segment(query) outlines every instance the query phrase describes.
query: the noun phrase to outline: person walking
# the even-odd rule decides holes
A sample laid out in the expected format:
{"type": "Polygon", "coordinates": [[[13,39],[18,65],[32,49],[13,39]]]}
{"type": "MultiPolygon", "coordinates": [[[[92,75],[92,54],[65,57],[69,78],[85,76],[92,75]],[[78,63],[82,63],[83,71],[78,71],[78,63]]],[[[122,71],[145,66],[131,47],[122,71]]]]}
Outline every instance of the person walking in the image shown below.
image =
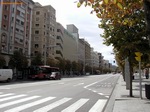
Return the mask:
{"type": "Polygon", "coordinates": [[[149,79],[149,70],[147,69],[145,69],[145,75],[146,79],[149,79]]]}

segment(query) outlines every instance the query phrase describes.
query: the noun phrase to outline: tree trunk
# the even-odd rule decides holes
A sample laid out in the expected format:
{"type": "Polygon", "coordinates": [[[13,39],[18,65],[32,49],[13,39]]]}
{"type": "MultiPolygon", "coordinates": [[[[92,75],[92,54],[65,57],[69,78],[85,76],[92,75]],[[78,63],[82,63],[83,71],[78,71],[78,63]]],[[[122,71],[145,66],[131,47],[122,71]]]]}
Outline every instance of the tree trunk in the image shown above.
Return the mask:
{"type": "Polygon", "coordinates": [[[143,1],[144,5],[145,15],[147,27],[146,28],[146,29],[148,35],[149,43],[150,46],[150,0],[145,0],[143,1]]]}
{"type": "Polygon", "coordinates": [[[129,56],[128,60],[129,62],[130,72],[129,76],[130,74],[130,88],[129,93],[130,97],[133,97],[132,84],[132,82],[133,70],[132,64],[129,56]]]}

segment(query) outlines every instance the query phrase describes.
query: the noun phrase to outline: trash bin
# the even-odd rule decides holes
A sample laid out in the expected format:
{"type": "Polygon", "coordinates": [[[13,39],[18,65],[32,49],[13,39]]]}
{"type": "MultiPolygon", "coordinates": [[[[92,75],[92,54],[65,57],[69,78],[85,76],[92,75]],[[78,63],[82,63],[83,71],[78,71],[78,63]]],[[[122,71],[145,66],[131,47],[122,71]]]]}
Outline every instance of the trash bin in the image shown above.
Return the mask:
{"type": "Polygon", "coordinates": [[[150,100],[150,84],[145,84],[145,94],[148,100],[149,98],[150,100]]]}

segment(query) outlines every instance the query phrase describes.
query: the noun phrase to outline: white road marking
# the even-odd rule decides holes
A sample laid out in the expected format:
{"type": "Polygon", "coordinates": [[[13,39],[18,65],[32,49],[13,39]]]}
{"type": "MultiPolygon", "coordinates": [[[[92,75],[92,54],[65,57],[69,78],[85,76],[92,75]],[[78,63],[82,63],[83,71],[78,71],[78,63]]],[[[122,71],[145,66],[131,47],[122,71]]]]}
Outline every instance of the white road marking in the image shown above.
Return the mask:
{"type": "Polygon", "coordinates": [[[100,95],[105,95],[102,93],[97,93],[100,95]]]}
{"type": "Polygon", "coordinates": [[[61,111],[62,112],[75,112],[77,110],[89,100],[90,99],[81,99],[79,100],[67,108],[61,111]]]}
{"type": "Polygon", "coordinates": [[[84,86],[84,88],[88,88],[88,87],[100,82],[102,82],[102,81],[107,79],[111,77],[107,77],[103,79],[98,82],[95,82],[90,84],[86,86],[84,86]]]}
{"type": "Polygon", "coordinates": [[[14,93],[8,93],[10,94],[6,94],[0,95],[0,97],[2,97],[14,95],[14,93]]]}
{"type": "Polygon", "coordinates": [[[98,91],[93,90],[93,92],[97,93],[96,92],[98,91]]]}
{"type": "Polygon", "coordinates": [[[0,92],[1,95],[3,93],[1,92],[0,92]]]}
{"type": "Polygon", "coordinates": [[[33,112],[46,112],[64,103],[72,99],[73,98],[64,98],[51,104],[36,110],[33,112]]]}
{"type": "Polygon", "coordinates": [[[18,112],[33,106],[43,103],[50,100],[54,99],[56,97],[48,97],[34,102],[33,102],[23,105],[20,106],[9,110],[4,111],[6,112],[18,112]]]}
{"type": "Polygon", "coordinates": [[[84,85],[83,84],[85,83],[79,83],[75,85],[74,86],[84,85]]]}
{"type": "Polygon", "coordinates": [[[0,108],[2,108],[12,105],[16,104],[30,100],[40,97],[41,96],[33,96],[31,97],[26,98],[22,99],[21,99],[14,101],[6,103],[0,105],[0,108]]]}
{"type": "Polygon", "coordinates": [[[99,99],[89,111],[90,112],[102,112],[103,109],[105,105],[107,100],[103,99],[99,99]]]}
{"type": "Polygon", "coordinates": [[[88,88],[88,87],[93,85],[99,82],[95,82],[93,83],[92,83],[86,86],[84,86],[84,88],[88,88]]]}
{"type": "Polygon", "coordinates": [[[23,95],[18,95],[5,98],[0,99],[0,102],[5,101],[12,99],[18,98],[26,96],[27,95],[21,94],[23,95]]]}

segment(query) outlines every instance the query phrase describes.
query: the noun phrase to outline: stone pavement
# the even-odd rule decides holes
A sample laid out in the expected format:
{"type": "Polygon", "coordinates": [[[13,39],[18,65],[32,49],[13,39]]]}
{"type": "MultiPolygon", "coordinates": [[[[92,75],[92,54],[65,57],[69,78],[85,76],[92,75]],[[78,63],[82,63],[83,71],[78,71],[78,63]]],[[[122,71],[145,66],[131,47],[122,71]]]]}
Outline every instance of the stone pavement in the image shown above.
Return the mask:
{"type": "Polygon", "coordinates": [[[150,99],[147,99],[145,95],[145,85],[146,83],[150,84],[150,79],[145,79],[145,77],[142,77],[142,99],[140,98],[139,83],[139,79],[138,77],[134,77],[136,78],[134,79],[132,85],[133,83],[133,97],[129,97],[129,90],[126,89],[126,83],[123,79],[122,75],[121,74],[115,88],[114,89],[114,93],[113,91],[112,95],[114,98],[114,105],[112,106],[112,110],[106,111],[104,112],[150,112],[150,99]]]}

